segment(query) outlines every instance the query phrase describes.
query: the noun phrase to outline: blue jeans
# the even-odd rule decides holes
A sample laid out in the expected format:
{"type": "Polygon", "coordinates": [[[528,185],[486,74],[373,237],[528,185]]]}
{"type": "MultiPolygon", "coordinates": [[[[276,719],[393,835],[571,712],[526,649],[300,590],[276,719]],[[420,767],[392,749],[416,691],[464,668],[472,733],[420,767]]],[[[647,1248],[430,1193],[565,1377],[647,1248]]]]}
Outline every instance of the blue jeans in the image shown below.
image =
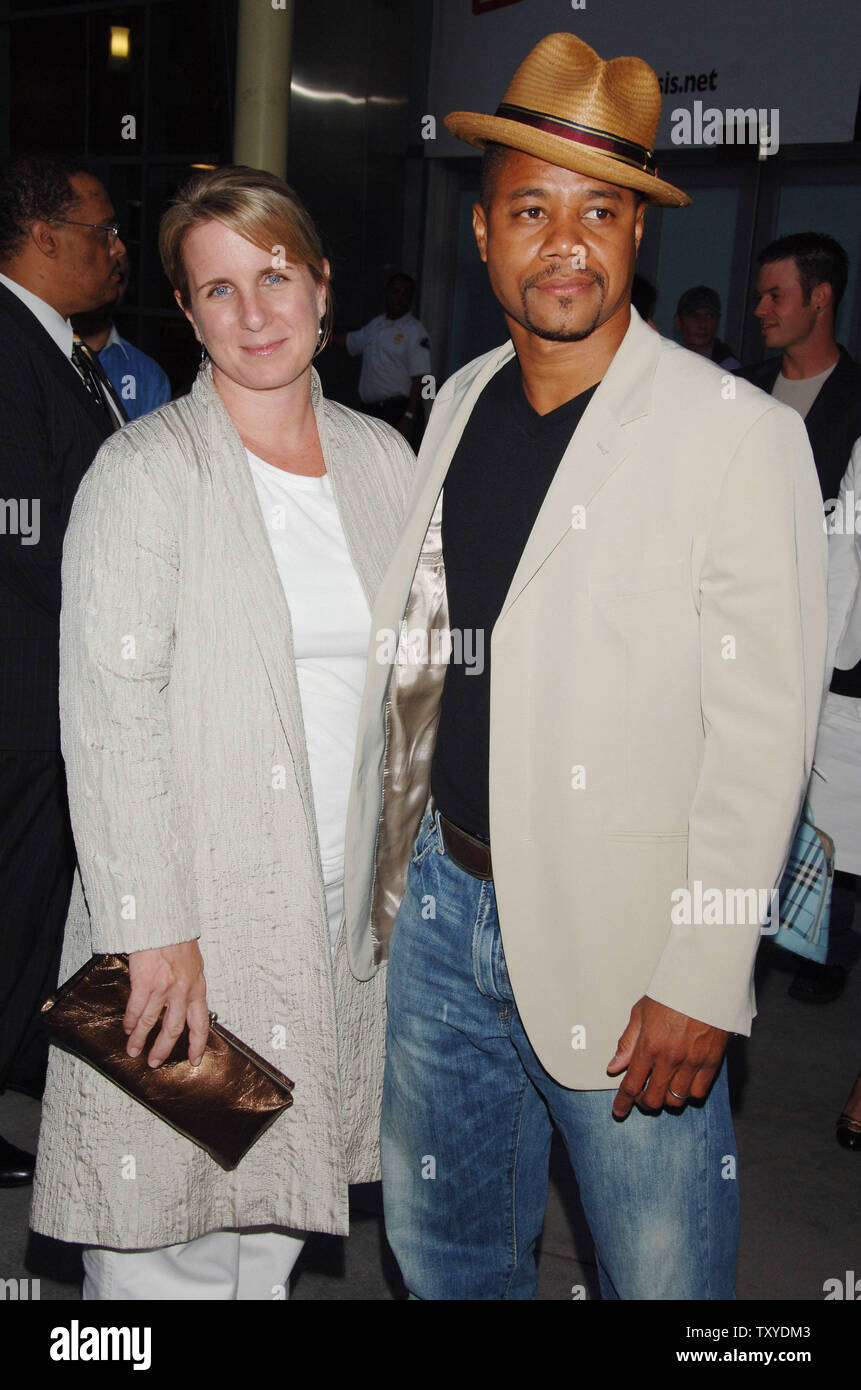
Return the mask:
{"type": "Polygon", "coordinates": [[[705,1103],[647,1116],[636,1109],[621,1123],[611,1117],[614,1090],[575,1091],[558,1084],[539,1063],[519,1018],[504,959],[493,886],[460,870],[445,852],[435,819],[427,812],[416,840],[405,894],[392,936],[388,974],[388,1049],[382,1121],[383,1188],[387,1234],[409,1292],[418,1299],[474,1300],[531,1299],[537,1286],[535,1248],[545,1216],[551,1131],[555,1124],[566,1144],[595,1246],[604,1299],[733,1299],[738,1227],[738,1194],[736,1150],[723,1067],[705,1103]]]}

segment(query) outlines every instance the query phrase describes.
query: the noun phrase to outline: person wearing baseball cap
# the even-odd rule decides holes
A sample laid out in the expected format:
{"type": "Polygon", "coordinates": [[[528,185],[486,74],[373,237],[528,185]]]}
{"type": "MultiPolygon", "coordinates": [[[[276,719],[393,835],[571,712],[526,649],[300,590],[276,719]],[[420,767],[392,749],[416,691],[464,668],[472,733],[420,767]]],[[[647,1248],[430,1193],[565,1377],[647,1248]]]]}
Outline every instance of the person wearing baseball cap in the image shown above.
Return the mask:
{"type": "Polygon", "coordinates": [[[780,878],[810,768],[825,661],[825,540],[812,457],[798,416],[710,364],[657,335],[629,307],[646,203],[683,208],[688,196],[659,176],[653,152],[661,101],[655,72],[636,56],[604,60],[571,33],[546,36],[521,63],[494,115],[454,112],[447,128],[484,150],[481,197],[474,209],[475,238],[511,340],[461,369],[438,392],[423,444],[410,510],[373,614],[379,660],[371,663],[358,738],[344,937],[354,975],[369,977],[388,955],[388,1056],[383,1098],[382,1161],[387,1233],[411,1296],[424,1300],[534,1298],[552,1126],[562,1135],[575,1170],[606,1299],[732,1298],[739,1218],[735,1147],[722,1059],[729,1034],[750,1032],[759,896],[780,878]]]}
{"type": "Polygon", "coordinates": [[[721,303],[717,292],[704,284],[687,289],[679,299],[674,319],[674,323],[684,347],[691,351],[701,354],[727,371],[734,371],[741,366],[728,344],[718,338],[717,334],[721,313],[721,303]]]}

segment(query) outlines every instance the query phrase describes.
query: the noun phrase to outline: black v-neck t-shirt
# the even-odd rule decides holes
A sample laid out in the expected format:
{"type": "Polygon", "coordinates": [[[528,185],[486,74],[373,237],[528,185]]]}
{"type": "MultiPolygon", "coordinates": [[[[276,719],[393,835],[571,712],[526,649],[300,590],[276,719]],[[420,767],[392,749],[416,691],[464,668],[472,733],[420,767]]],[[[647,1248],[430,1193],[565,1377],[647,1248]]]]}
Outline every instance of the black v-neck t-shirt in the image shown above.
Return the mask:
{"type": "Polygon", "coordinates": [[[490,637],[531,531],[561,459],[596,388],[590,388],[542,417],[525,397],[518,358],[514,357],[494,375],[476,402],[452,461],[443,490],[442,539],[451,635],[451,655],[443,689],[437,737],[431,772],[431,789],[440,812],[461,829],[489,840],[489,784],[490,637]]]}

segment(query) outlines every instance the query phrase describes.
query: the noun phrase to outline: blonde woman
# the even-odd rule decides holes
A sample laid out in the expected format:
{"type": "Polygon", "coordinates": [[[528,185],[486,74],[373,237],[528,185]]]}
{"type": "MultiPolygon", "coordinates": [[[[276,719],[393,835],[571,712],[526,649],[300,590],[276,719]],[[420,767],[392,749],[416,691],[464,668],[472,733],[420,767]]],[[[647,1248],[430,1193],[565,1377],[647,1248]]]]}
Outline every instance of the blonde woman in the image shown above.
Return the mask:
{"type": "Polygon", "coordinates": [[[84,1064],[52,1048],[31,1218],[36,1231],[86,1245],[84,1299],[270,1299],[283,1293],[306,1232],[347,1232],[349,1182],[375,1178],[385,983],[352,979],[339,935],[343,913],[343,859],[356,729],[370,639],[370,608],[395,543],[414,456],[394,429],[325,400],[312,361],[332,326],[329,272],[314,225],[291,188],[267,172],[228,166],[197,176],[178,196],[161,223],[163,266],[206,357],[190,395],[130,425],[101,449],[76,498],[64,554],[61,667],[63,745],[80,874],[68,921],[61,978],[66,978],[94,952],[128,951],[132,988],[125,1024],[130,1055],[138,1055],[159,1017],[162,1025],[147,1060],[159,1066],[187,1023],[193,1063],[203,1054],[209,1012],[295,1081],[294,1103],[229,1174],[84,1064]]]}

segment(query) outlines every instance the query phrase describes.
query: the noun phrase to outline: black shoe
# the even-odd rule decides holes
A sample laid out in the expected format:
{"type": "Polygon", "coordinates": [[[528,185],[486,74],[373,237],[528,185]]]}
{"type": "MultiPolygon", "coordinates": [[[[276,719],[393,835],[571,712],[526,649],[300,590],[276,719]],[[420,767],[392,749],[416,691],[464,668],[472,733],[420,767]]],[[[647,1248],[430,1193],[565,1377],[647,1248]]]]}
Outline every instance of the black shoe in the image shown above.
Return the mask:
{"type": "Polygon", "coordinates": [[[797,972],[787,993],[794,999],[813,1004],[825,1004],[838,998],[844,991],[848,973],[845,967],[838,965],[819,964],[811,961],[804,961],[797,972]]]}
{"type": "Polygon", "coordinates": [[[837,1142],[843,1147],[850,1150],[861,1151],[861,1122],[844,1112],[838,1119],[836,1131],[837,1142]]]}
{"type": "Polygon", "coordinates": [[[23,1186],[32,1184],[35,1164],[35,1157],[11,1144],[0,1136],[0,1188],[6,1188],[23,1186]]]}

